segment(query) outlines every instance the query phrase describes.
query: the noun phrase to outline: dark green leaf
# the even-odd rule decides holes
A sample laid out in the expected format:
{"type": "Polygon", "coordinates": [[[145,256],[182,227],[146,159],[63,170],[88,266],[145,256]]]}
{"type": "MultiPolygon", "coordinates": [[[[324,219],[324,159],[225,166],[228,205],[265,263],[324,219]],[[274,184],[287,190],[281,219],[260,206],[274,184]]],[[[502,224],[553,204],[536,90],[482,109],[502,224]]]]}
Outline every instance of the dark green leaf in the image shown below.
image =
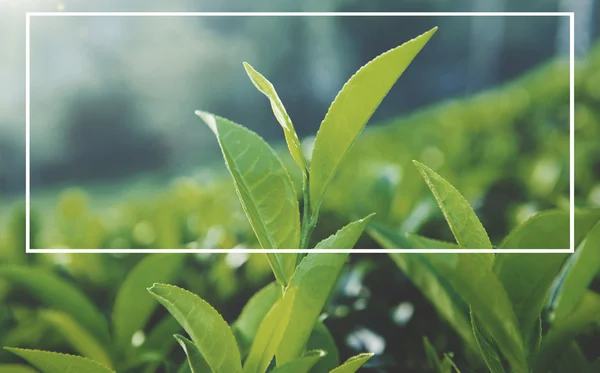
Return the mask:
{"type": "Polygon", "coordinates": [[[180,345],[184,351],[187,357],[187,362],[189,366],[191,373],[201,373],[210,372],[211,370],[208,364],[202,355],[193,342],[186,338],[180,335],[174,335],[174,337],[180,345]]]}
{"type": "MultiPolygon", "coordinates": [[[[393,253],[389,255],[402,271],[435,307],[437,311],[456,331],[473,351],[478,351],[474,338],[470,322],[467,313],[468,307],[451,285],[431,264],[425,255],[416,253],[410,254],[393,253]]],[[[380,225],[370,224],[369,232],[373,237],[383,248],[390,249],[402,247],[408,238],[380,225]]]]}
{"type": "Polygon", "coordinates": [[[535,215],[513,230],[503,241],[499,246],[500,249],[568,249],[570,245],[569,236],[569,212],[560,210],[545,211],[535,215]]]}
{"type": "Polygon", "coordinates": [[[494,341],[487,331],[478,325],[480,323],[471,312],[471,320],[474,334],[481,353],[488,368],[491,373],[503,373],[505,372],[500,354],[494,341]]]}
{"type": "Polygon", "coordinates": [[[54,327],[57,333],[62,335],[76,351],[85,357],[87,357],[107,367],[112,368],[113,366],[109,353],[99,341],[86,330],[84,329],[68,315],[62,312],[51,310],[41,311],[40,316],[54,327]]]}
{"type": "Polygon", "coordinates": [[[566,318],[554,324],[543,340],[538,354],[535,360],[534,373],[545,373],[549,371],[555,362],[555,358],[571,344],[576,336],[592,324],[600,321],[600,295],[588,290],[581,299],[576,309],[571,312],[566,318]]]}
{"type": "Polygon", "coordinates": [[[68,282],[52,273],[40,269],[36,269],[15,265],[0,266],[0,276],[8,280],[14,285],[22,286],[50,307],[63,312],[69,315],[77,322],[99,340],[102,344],[108,344],[110,339],[107,321],[99,311],[87,297],[78,289],[68,282]]]}
{"type": "Polygon", "coordinates": [[[553,305],[553,321],[558,322],[564,319],[574,309],[581,299],[592,281],[600,271],[600,223],[597,223],[570,259],[563,279],[553,305]]]}
{"type": "Polygon", "coordinates": [[[145,326],[157,305],[155,301],[147,295],[146,289],[156,283],[170,283],[176,280],[183,262],[188,257],[185,255],[155,254],[145,257],[131,270],[123,282],[116,297],[112,314],[114,342],[118,350],[131,348],[131,338],[136,331],[143,330],[145,326]]]}
{"type": "Polygon", "coordinates": [[[327,354],[318,361],[310,371],[310,373],[327,373],[332,369],[336,367],[340,364],[338,349],[331,333],[322,321],[317,321],[317,322],[310,336],[306,347],[308,351],[317,350],[322,350],[327,354]]]}

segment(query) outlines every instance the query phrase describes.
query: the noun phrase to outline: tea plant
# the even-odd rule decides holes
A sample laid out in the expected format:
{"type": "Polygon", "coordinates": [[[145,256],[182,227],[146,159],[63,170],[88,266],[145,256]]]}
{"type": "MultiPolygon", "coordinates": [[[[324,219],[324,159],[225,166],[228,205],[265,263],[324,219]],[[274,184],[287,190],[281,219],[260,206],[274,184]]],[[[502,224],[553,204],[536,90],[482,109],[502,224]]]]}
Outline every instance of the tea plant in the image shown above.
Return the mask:
{"type": "MultiPolygon", "coordinates": [[[[569,212],[560,210],[551,210],[536,215],[510,233],[498,247],[496,253],[476,254],[443,253],[439,254],[390,254],[397,265],[416,285],[473,350],[479,350],[490,372],[571,372],[576,365],[578,372],[593,372],[597,368],[585,359],[575,341],[577,335],[600,321],[600,295],[587,289],[600,270],[600,210],[575,210],[575,244],[577,251],[569,259],[569,253],[539,254],[502,253],[502,249],[569,248],[569,212]],[[545,320],[551,325],[546,333],[542,333],[545,320]]],[[[483,226],[466,200],[452,185],[432,170],[415,160],[417,167],[434,196],[458,244],[439,241],[412,234],[401,234],[381,225],[370,228],[371,235],[385,248],[493,248],[483,226]]],[[[440,362],[434,362],[441,373],[440,362]]],[[[446,363],[446,373],[450,369],[446,363]]]]}
{"type": "MultiPolygon", "coordinates": [[[[359,70],[344,86],[332,104],[318,132],[310,165],[305,158],[291,121],[271,84],[248,64],[244,66],[256,87],[270,99],[275,116],[283,128],[290,152],[303,174],[304,213],[301,227],[296,192],[286,169],[274,150],[255,133],[226,119],[204,112],[196,112],[215,133],[243,208],[262,247],[266,249],[287,248],[308,248],[326,190],[341,162],[374,111],[395,82],[436,30],[432,30],[379,56],[359,70]]],[[[238,340],[218,312],[198,296],[172,285],[155,284],[147,290],[169,311],[191,338],[175,335],[188,358],[179,371],[237,373],[266,372],[275,356],[276,366],[274,372],[308,372],[328,354],[334,357],[316,371],[330,371],[334,373],[353,373],[370,358],[370,354],[356,356],[337,368],[335,346],[319,346],[317,351],[306,351],[313,333],[327,334],[326,328],[318,322],[320,314],[349,254],[310,254],[302,258],[293,253],[268,253],[267,257],[279,286],[270,286],[275,293],[271,305],[264,299],[266,290],[257,294],[261,301],[251,301],[238,320],[238,340]]],[[[130,349],[129,338],[144,325],[152,312],[152,306],[135,291],[151,276],[161,278],[151,270],[157,265],[153,262],[134,271],[123,286],[115,304],[113,337],[109,332],[102,317],[82,294],[49,275],[36,276],[25,269],[6,268],[2,273],[13,281],[19,282],[55,308],[71,315],[76,322],[57,314],[55,319],[73,346],[91,359],[36,350],[8,349],[44,372],[51,373],[73,369],[91,372],[112,372],[113,358],[130,349]],[[114,342],[115,351],[107,351],[102,347],[114,342]]],[[[349,224],[314,247],[321,249],[353,248],[372,215],[349,224]]],[[[145,360],[142,355],[137,354],[121,363],[122,369],[130,369],[145,360]]],[[[160,267],[164,277],[168,277],[173,266],[160,267]]]]}
{"type": "MultiPolygon", "coordinates": [[[[302,173],[303,185],[303,215],[300,223],[297,193],[286,169],[274,150],[255,133],[226,119],[205,112],[197,111],[197,115],[204,120],[217,137],[228,169],[232,176],[240,202],[263,249],[308,249],[311,235],[318,221],[319,211],[327,189],[342,161],[375,110],[396,81],[437,29],[435,28],[426,33],[379,56],[364,66],[348,80],[331,105],[317,133],[310,163],[305,157],[291,120],[271,83],[248,64],[244,64],[249,77],[257,88],[269,98],[275,117],[283,129],[290,153],[302,173]]],[[[283,286],[287,286],[298,259],[296,254],[267,254],[277,281],[283,286]]],[[[325,240],[316,246],[325,249],[336,248],[333,241],[325,240]]],[[[345,248],[353,246],[346,242],[338,247],[345,248]]]]}

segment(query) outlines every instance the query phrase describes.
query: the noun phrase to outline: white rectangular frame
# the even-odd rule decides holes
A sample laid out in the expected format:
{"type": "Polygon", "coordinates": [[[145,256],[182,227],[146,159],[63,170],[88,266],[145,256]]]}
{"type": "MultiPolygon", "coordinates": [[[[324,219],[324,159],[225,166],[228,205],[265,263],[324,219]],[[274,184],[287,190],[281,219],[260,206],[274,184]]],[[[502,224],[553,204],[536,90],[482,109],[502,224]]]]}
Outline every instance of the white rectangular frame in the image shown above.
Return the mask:
{"type": "Polygon", "coordinates": [[[570,249],[502,249],[501,253],[574,253],[574,229],[575,225],[574,212],[574,175],[575,171],[574,160],[574,79],[575,57],[574,28],[574,12],[26,12],[26,19],[26,200],[26,253],[43,253],[47,254],[66,253],[80,254],[89,253],[198,253],[288,253],[292,252],[303,253],[363,253],[367,254],[386,253],[487,253],[500,251],[491,249],[348,249],[212,249],[51,249],[31,249],[30,234],[30,210],[31,206],[30,179],[30,23],[32,17],[73,17],[77,16],[96,17],[159,17],[163,16],[192,17],[286,17],[332,16],[353,17],[375,16],[386,17],[412,16],[421,17],[427,16],[470,17],[478,16],[487,17],[570,17],[570,46],[569,50],[570,68],[570,174],[570,249]]]}

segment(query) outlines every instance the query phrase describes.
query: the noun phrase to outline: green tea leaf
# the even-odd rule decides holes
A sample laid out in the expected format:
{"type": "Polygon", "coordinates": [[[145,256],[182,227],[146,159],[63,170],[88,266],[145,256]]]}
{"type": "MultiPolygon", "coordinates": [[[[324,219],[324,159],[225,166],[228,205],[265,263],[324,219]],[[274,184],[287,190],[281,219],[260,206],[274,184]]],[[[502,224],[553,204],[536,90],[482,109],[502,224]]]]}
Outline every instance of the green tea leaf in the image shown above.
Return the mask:
{"type": "Polygon", "coordinates": [[[202,355],[193,342],[186,338],[180,335],[174,335],[174,337],[180,345],[184,351],[187,357],[187,361],[191,372],[194,373],[201,373],[210,372],[211,370],[208,364],[202,355]]]}
{"type": "Polygon", "coordinates": [[[254,340],[259,327],[266,315],[275,303],[282,295],[281,287],[275,283],[270,283],[252,296],[248,302],[244,307],[237,320],[233,323],[232,328],[239,344],[242,356],[245,356],[249,350],[253,340],[254,340]]]}
{"type": "Polygon", "coordinates": [[[114,371],[96,362],[89,359],[77,356],[57,353],[37,350],[32,350],[16,348],[7,348],[5,349],[24,359],[43,373],[62,373],[69,372],[102,373],[115,373],[114,371]]]}
{"type": "Polygon", "coordinates": [[[327,188],[344,158],[369,119],[394,84],[438,28],[434,28],[420,36],[375,58],[360,69],[346,82],[331,105],[317,133],[311,162],[310,179],[310,204],[313,218],[317,216],[327,188]]]}
{"type": "Polygon", "coordinates": [[[283,337],[285,331],[289,323],[297,289],[292,288],[287,290],[284,296],[275,303],[260,325],[247,359],[244,364],[243,373],[265,373],[275,354],[283,337]]]}
{"type": "Polygon", "coordinates": [[[144,328],[157,305],[155,301],[144,291],[154,283],[159,282],[169,283],[174,282],[179,274],[186,255],[153,254],[145,257],[131,270],[120,287],[116,297],[112,314],[114,342],[118,351],[131,348],[131,338],[135,332],[144,328]]]}
{"type": "Polygon", "coordinates": [[[483,329],[478,324],[480,323],[471,312],[471,319],[474,335],[482,355],[490,373],[505,373],[500,355],[497,347],[492,337],[483,329]]]}
{"type": "Polygon", "coordinates": [[[189,335],[203,356],[214,373],[238,373],[242,371],[240,354],[234,337],[228,325],[214,308],[198,296],[186,290],[170,285],[154,284],[149,291],[171,314],[182,326],[189,335]]]}
{"type": "Polygon", "coordinates": [[[448,182],[428,167],[414,160],[413,162],[419,171],[433,194],[460,248],[491,249],[492,245],[484,228],[466,199],[448,182]]]}
{"type": "Polygon", "coordinates": [[[433,368],[436,373],[451,373],[451,371],[443,367],[441,362],[438,356],[437,350],[435,348],[431,343],[427,337],[424,337],[424,346],[427,358],[430,364],[431,368],[433,368]]]}
{"type": "Polygon", "coordinates": [[[464,300],[470,307],[472,312],[494,341],[500,350],[507,359],[515,371],[525,371],[527,365],[525,357],[525,350],[519,328],[517,319],[508,296],[499,280],[493,272],[492,263],[489,256],[484,254],[463,254],[449,253],[447,254],[424,254],[428,261],[464,300]]]}
{"type": "Polygon", "coordinates": [[[87,330],[103,344],[108,344],[110,339],[107,321],[100,312],[88,298],[78,289],[67,281],[50,272],[37,268],[35,269],[17,265],[5,265],[0,267],[0,277],[8,280],[14,285],[22,286],[47,305],[57,310],[62,311],[69,315],[78,323],[87,330]]]}
{"type": "Polygon", "coordinates": [[[533,373],[544,373],[551,371],[556,357],[572,343],[577,335],[594,323],[600,322],[600,295],[591,291],[587,291],[581,299],[576,309],[571,312],[566,318],[554,324],[544,338],[535,360],[533,373]]]}
{"type": "Polygon", "coordinates": [[[37,373],[37,371],[29,367],[24,365],[12,364],[0,364],[0,373],[37,373]]]}
{"type": "MultiPolygon", "coordinates": [[[[462,338],[466,345],[474,351],[478,350],[473,334],[471,324],[467,315],[468,307],[453,287],[436,269],[429,261],[426,255],[417,253],[413,254],[391,253],[390,257],[402,271],[421,292],[435,307],[440,316],[448,322],[462,338]]],[[[404,244],[408,239],[401,234],[381,225],[371,224],[369,228],[369,233],[385,249],[406,248],[404,244]]],[[[413,243],[409,243],[413,249],[413,243]]]]}
{"type": "Polygon", "coordinates": [[[274,87],[263,75],[258,72],[249,64],[244,61],[244,67],[249,77],[256,88],[267,97],[270,101],[273,112],[277,120],[280,124],[284,131],[285,139],[291,155],[302,171],[305,178],[308,171],[307,163],[304,157],[300,141],[297,135],[292,122],[274,87]]]}
{"type": "Polygon", "coordinates": [[[569,234],[569,212],[560,210],[549,210],[537,214],[530,218],[511,232],[503,241],[499,246],[500,249],[566,249],[570,247],[569,234]]]}
{"type": "MultiPolygon", "coordinates": [[[[299,264],[286,291],[297,289],[291,317],[294,321],[288,325],[282,342],[276,354],[278,366],[298,358],[304,350],[311,333],[325,304],[337,280],[349,253],[332,254],[328,253],[317,254],[309,253],[299,264]]],[[[356,241],[364,230],[370,219],[370,216],[349,224],[327,239],[319,244],[316,248],[344,248],[353,247],[356,241]]]]}
{"type": "MultiPolygon", "coordinates": [[[[511,301],[520,326],[523,337],[527,340],[533,331],[534,325],[539,317],[545,305],[548,294],[554,280],[559,273],[568,255],[563,253],[551,254],[504,254],[499,249],[494,264],[494,271],[505,289],[511,301]]],[[[545,233],[529,228],[522,230],[528,234],[536,236],[545,233]]],[[[550,225],[554,218],[552,215],[545,215],[547,218],[539,218],[538,221],[548,220],[550,225]]],[[[534,248],[517,245],[509,248],[534,248]]],[[[511,241],[517,243],[524,243],[524,241],[511,241]]],[[[539,226],[539,224],[535,224],[528,227],[539,226]]],[[[528,243],[534,242],[528,239],[528,243]]]]}
{"type": "Polygon", "coordinates": [[[600,222],[600,209],[575,209],[574,213],[575,221],[575,247],[578,247],[582,240],[597,223],[600,222]]]}
{"type": "MultiPolygon", "coordinates": [[[[214,132],[218,140],[227,166],[232,176],[239,199],[253,229],[263,249],[292,249],[299,247],[300,229],[299,210],[297,196],[290,178],[283,164],[273,149],[261,138],[253,132],[228,120],[208,113],[197,111],[196,113],[214,132]]],[[[267,254],[277,280],[285,287],[293,273],[296,261],[296,254],[267,254]]]]}
{"type": "Polygon", "coordinates": [[[452,373],[453,370],[458,373],[461,371],[456,367],[449,354],[444,354],[443,360],[439,360],[438,354],[434,346],[430,342],[426,336],[424,339],[424,345],[427,358],[430,363],[431,367],[435,370],[436,373],[452,373]]]}
{"type": "Polygon", "coordinates": [[[406,236],[413,244],[414,248],[425,249],[455,249],[459,247],[456,244],[449,242],[433,239],[417,235],[417,234],[408,233],[406,236]]]}
{"type": "Polygon", "coordinates": [[[113,366],[109,353],[97,339],[84,329],[68,315],[62,312],[50,310],[40,312],[40,317],[45,320],[53,326],[58,334],[61,334],[75,350],[85,357],[87,357],[107,367],[112,368],[113,366]]]}
{"type": "Polygon", "coordinates": [[[277,367],[270,373],[307,373],[315,366],[317,362],[325,356],[325,352],[317,350],[318,351],[309,351],[301,357],[277,367]]]}
{"type": "Polygon", "coordinates": [[[600,271],[600,231],[600,223],[597,223],[570,259],[561,285],[553,304],[553,311],[552,318],[555,323],[565,319],[568,315],[577,305],[587,290],[590,284],[600,271]]]}
{"type": "Polygon", "coordinates": [[[373,213],[364,218],[348,224],[333,235],[332,235],[320,242],[315,247],[315,249],[349,249],[353,248],[374,215],[373,213]]]}
{"type": "Polygon", "coordinates": [[[310,351],[315,350],[319,350],[323,351],[327,354],[317,362],[310,372],[311,373],[327,373],[336,367],[340,364],[338,348],[330,332],[323,322],[318,320],[308,340],[306,349],[310,351]]]}
{"type": "Polygon", "coordinates": [[[350,358],[342,365],[332,370],[331,373],[354,373],[371,358],[375,354],[369,353],[364,353],[357,355],[350,358]]]}

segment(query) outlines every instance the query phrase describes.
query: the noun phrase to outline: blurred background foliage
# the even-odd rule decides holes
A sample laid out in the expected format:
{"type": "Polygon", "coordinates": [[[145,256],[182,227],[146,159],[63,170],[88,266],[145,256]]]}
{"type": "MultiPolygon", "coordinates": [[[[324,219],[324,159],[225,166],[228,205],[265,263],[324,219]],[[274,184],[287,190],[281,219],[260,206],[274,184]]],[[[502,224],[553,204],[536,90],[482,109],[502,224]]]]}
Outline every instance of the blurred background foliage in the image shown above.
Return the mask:
{"type": "MultiPolygon", "coordinates": [[[[440,30],[386,98],[351,153],[327,195],[315,241],[334,232],[354,216],[377,211],[377,219],[401,230],[451,240],[451,235],[438,208],[410,161],[415,158],[435,169],[469,199],[496,245],[516,225],[541,209],[568,206],[569,170],[569,126],[568,21],[557,18],[446,18],[442,17],[362,18],[75,18],[33,18],[31,33],[31,128],[32,244],[34,248],[205,248],[258,247],[240,206],[212,135],[193,114],[194,109],[208,110],[236,121],[258,132],[277,147],[297,182],[298,178],[266,99],[257,93],[243,71],[241,61],[249,61],[274,83],[309,153],[313,136],[332,99],[347,78],[360,66],[378,54],[438,24],[440,30]]],[[[600,208],[600,45],[593,45],[599,34],[599,5],[594,1],[542,1],[520,2],[511,0],[368,2],[345,0],[330,2],[284,2],[275,10],[261,0],[248,9],[232,1],[198,5],[184,0],[161,4],[143,1],[93,3],[7,0],[0,3],[0,31],[6,41],[0,53],[0,77],[7,82],[0,98],[0,262],[51,270],[79,286],[107,315],[121,281],[143,255],[105,254],[25,254],[24,165],[24,22],[23,11],[198,10],[445,11],[470,10],[541,11],[576,10],[575,187],[576,206],[600,208]]],[[[427,372],[421,340],[426,334],[440,351],[454,351],[459,366],[479,366],[451,329],[438,318],[433,308],[387,256],[354,255],[328,307],[326,323],[339,345],[342,359],[364,349],[378,353],[369,366],[372,372],[427,372]]],[[[270,270],[263,255],[193,254],[179,275],[178,284],[202,296],[232,321],[251,294],[270,281],[270,270]]],[[[40,303],[18,288],[0,280],[0,344],[74,353],[41,315],[40,303]]],[[[168,360],[183,361],[183,355],[172,347],[168,360]]],[[[365,236],[358,245],[369,248],[378,246],[365,236]]],[[[17,359],[0,350],[1,363],[17,359]]],[[[153,325],[165,314],[157,309],[153,325]]]]}

